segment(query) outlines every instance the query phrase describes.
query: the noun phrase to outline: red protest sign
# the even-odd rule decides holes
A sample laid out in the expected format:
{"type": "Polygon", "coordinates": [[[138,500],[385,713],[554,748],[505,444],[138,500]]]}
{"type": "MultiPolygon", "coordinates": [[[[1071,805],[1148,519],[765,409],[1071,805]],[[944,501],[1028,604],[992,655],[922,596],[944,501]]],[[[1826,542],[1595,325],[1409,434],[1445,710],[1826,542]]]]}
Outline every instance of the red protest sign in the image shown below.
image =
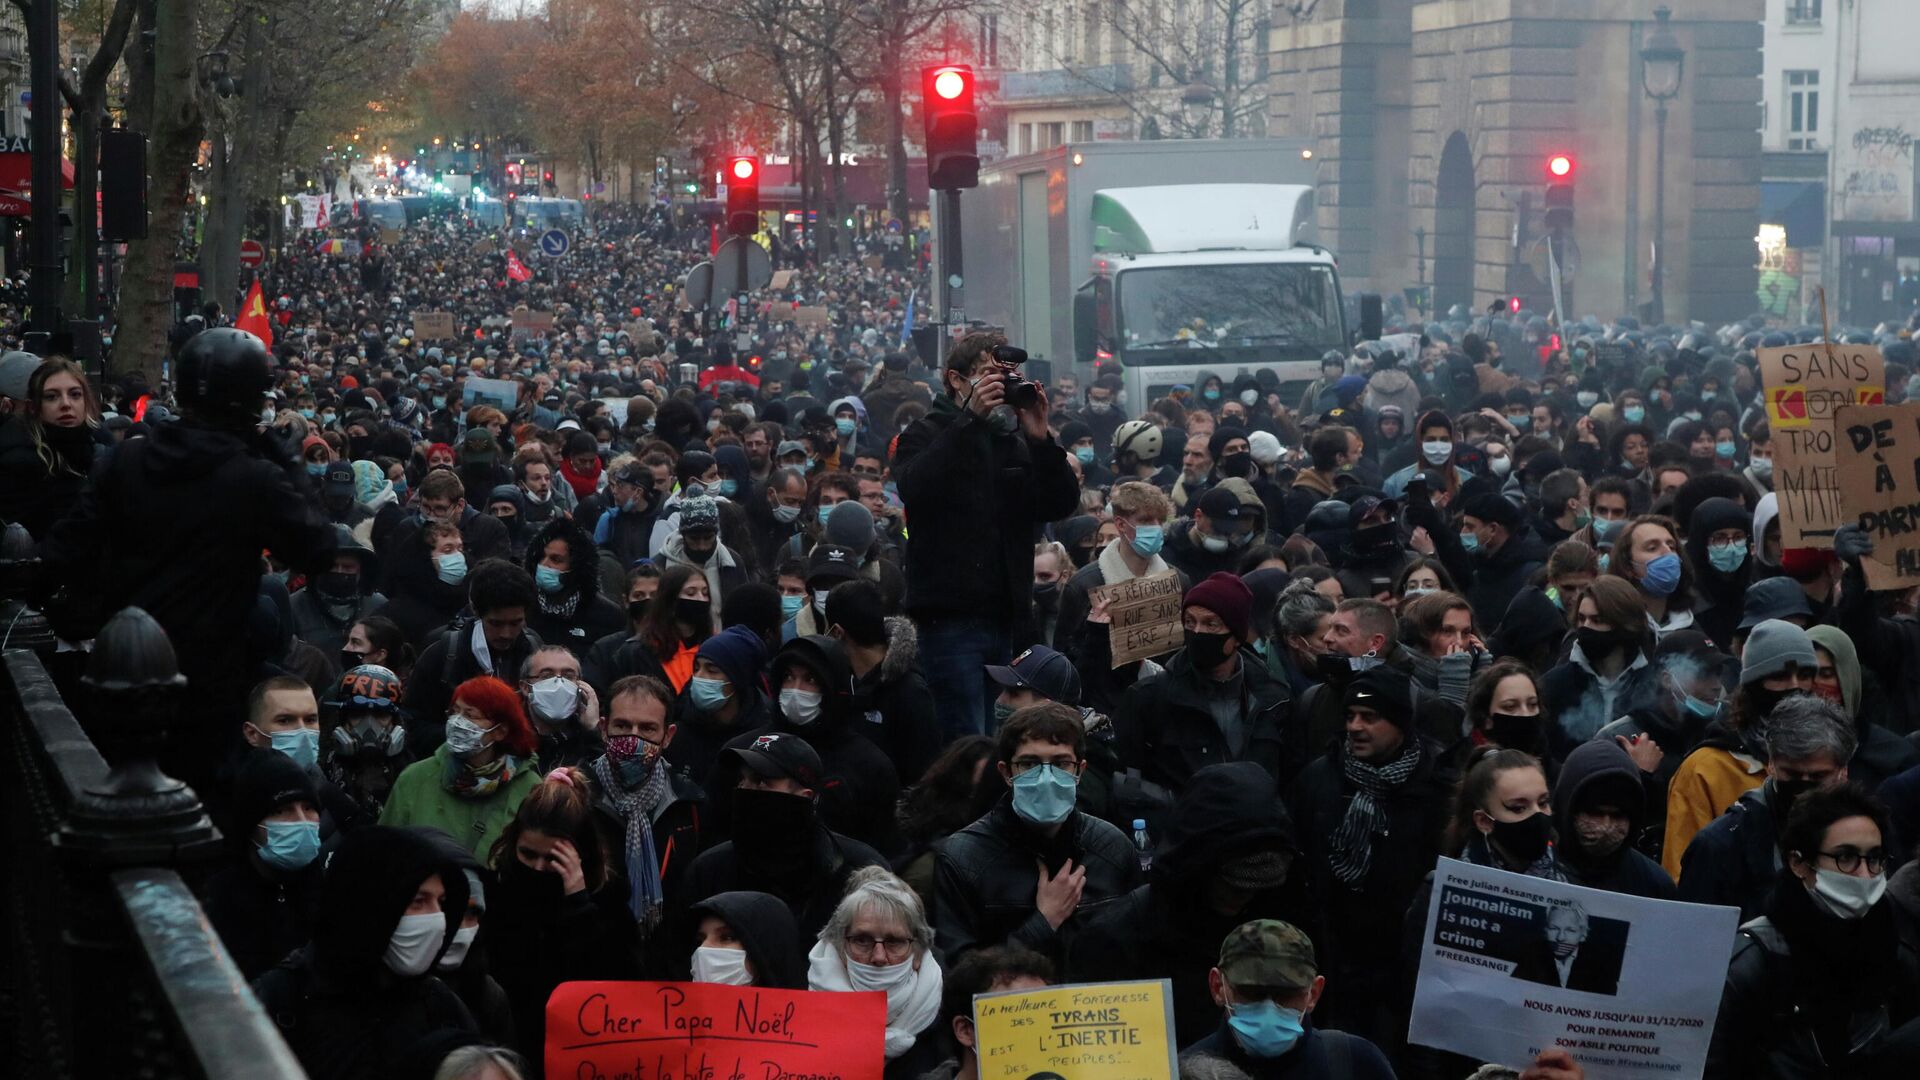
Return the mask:
{"type": "Polygon", "coordinates": [[[550,997],[546,1014],[545,1075],[578,1080],[879,1080],[884,1070],[885,994],[877,992],[800,992],[701,983],[623,982],[600,981],[562,983],[550,997]]]}

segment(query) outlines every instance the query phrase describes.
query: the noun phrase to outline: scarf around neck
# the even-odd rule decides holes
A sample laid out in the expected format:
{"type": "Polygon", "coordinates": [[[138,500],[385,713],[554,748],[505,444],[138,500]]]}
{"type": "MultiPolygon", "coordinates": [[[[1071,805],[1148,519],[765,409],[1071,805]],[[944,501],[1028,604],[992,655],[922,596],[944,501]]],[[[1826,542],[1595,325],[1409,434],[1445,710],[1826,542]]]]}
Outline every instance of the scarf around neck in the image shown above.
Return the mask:
{"type": "Polygon", "coordinates": [[[1330,856],[1331,869],[1344,884],[1357,887],[1367,877],[1371,862],[1372,836],[1388,834],[1387,815],[1378,803],[1381,798],[1405,783],[1420,764],[1422,756],[1418,738],[1409,733],[1398,754],[1386,764],[1377,766],[1366,763],[1343,751],[1341,757],[1344,777],[1357,788],[1341,823],[1335,831],[1330,856]]]}
{"type": "Polygon", "coordinates": [[[447,773],[443,780],[444,788],[456,797],[475,799],[490,797],[512,781],[524,764],[511,754],[504,754],[484,766],[471,767],[456,757],[449,756],[447,773]]]}
{"type": "Polygon", "coordinates": [[[621,784],[618,773],[604,753],[591,764],[594,776],[624,822],[624,858],[629,886],[629,907],[641,929],[647,931],[659,923],[664,901],[660,862],[653,837],[652,818],[668,790],[668,773],[663,759],[656,759],[646,778],[634,789],[628,790],[621,784]]]}

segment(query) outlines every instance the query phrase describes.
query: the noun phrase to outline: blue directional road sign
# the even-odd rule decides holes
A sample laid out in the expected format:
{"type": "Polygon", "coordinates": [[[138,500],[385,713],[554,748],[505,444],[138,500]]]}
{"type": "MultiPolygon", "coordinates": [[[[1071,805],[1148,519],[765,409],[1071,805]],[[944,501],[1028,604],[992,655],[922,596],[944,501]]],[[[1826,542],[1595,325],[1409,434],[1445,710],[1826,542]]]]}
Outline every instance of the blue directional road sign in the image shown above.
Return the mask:
{"type": "Polygon", "coordinates": [[[554,228],[543,233],[539,239],[539,246],[543,255],[552,258],[558,258],[564,256],[570,248],[570,238],[564,230],[554,228]]]}

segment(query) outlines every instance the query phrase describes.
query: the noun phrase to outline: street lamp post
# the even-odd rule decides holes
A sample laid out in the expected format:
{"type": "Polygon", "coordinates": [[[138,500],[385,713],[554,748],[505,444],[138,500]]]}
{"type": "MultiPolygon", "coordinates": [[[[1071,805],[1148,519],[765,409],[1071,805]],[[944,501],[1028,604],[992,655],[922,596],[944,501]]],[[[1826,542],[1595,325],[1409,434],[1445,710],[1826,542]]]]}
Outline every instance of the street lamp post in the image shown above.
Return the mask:
{"type": "Polygon", "coordinates": [[[1196,81],[1186,85],[1180,96],[1182,118],[1189,138],[1204,137],[1210,125],[1211,114],[1216,96],[1214,89],[1205,81],[1196,81]]]}
{"type": "Polygon", "coordinates": [[[1670,9],[1663,6],[1655,9],[1656,26],[1641,49],[1643,89],[1656,104],[1656,176],[1654,246],[1651,279],[1651,316],[1656,324],[1664,322],[1665,212],[1665,189],[1666,133],[1669,102],[1678,95],[1684,72],[1685,53],[1669,27],[1670,9]]]}

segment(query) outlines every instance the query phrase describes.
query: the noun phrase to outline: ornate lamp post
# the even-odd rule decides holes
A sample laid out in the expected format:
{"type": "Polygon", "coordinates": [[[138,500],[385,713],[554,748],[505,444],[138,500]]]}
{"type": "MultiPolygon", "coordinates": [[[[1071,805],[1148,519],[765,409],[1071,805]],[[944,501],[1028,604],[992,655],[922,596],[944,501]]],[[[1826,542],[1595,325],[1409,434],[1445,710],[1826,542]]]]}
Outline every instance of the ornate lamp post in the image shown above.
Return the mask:
{"type": "Polygon", "coordinates": [[[1685,52],[1669,28],[1670,9],[1665,6],[1655,9],[1656,26],[1639,52],[1643,63],[1642,79],[1644,91],[1656,104],[1656,177],[1654,247],[1651,280],[1652,295],[1651,306],[1652,319],[1656,324],[1665,322],[1663,285],[1666,250],[1664,241],[1666,136],[1669,102],[1678,95],[1684,74],[1685,52]]]}

